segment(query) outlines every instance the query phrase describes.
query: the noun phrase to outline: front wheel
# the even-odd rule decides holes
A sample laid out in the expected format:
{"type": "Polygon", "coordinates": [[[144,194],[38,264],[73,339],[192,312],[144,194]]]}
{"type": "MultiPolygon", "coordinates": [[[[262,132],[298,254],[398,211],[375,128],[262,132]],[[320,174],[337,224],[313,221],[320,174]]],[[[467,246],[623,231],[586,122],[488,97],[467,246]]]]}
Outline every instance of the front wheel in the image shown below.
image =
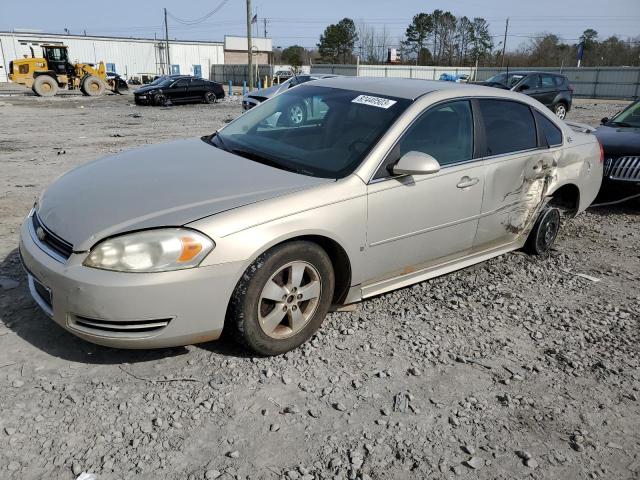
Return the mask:
{"type": "Polygon", "coordinates": [[[167,97],[163,94],[157,94],[154,98],[154,103],[158,106],[166,106],[167,104],[167,97]]]}
{"type": "Polygon", "coordinates": [[[258,257],[246,271],[234,290],[228,310],[227,323],[240,343],[257,353],[263,355],[277,355],[292,350],[308,340],[320,326],[330,307],[334,289],[334,274],[331,261],[325,251],[316,244],[305,241],[296,241],[275,247],[258,257]]]}
{"type": "Polygon", "coordinates": [[[564,120],[567,114],[567,107],[562,103],[557,103],[554,108],[554,112],[557,117],[564,120]]]}
{"type": "Polygon", "coordinates": [[[560,211],[556,208],[545,208],[540,214],[530,233],[525,246],[525,250],[529,253],[536,255],[543,255],[549,251],[557,237],[560,225],[560,211]]]}
{"type": "Polygon", "coordinates": [[[104,94],[105,90],[105,85],[103,81],[99,78],[95,76],[91,75],[86,77],[83,81],[81,86],[81,90],[84,95],[89,96],[100,96],[104,94]]]}

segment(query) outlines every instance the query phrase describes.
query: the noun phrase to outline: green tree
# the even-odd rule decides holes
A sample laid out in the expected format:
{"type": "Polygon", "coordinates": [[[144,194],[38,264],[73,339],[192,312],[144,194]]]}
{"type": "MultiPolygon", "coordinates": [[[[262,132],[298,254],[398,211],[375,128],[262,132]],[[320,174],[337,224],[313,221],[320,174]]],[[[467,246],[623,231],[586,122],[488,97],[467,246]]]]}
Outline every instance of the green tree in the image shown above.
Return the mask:
{"type": "Polygon", "coordinates": [[[433,22],[430,14],[424,13],[418,13],[413,18],[412,22],[407,28],[405,34],[405,38],[402,42],[403,51],[409,55],[416,58],[418,64],[424,65],[423,61],[432,57],[426,46],[430,36],[433,31],[433,22]]]}
{"type": "Polygon", "coordinates": [[[301,67],[304,62],[306,51],[303,46],[296,45],[285,48],[282,52],[281,58],[283,62],[292,66],[296,71],[301,67]]]}
{"type": "Polygon", "coordinates": [[[480,61],[490,56],[493,47],[493,43],[491,35],[489,31],[489,24],[483,17],[475,17],[472,22],[472,34],[470,55],[473,62],[477,60],[480,61]]]}
{"type": "Polygon", "coordinates": [[[322,60],[331,63],[346,63],[352,60],[354,45],[358,38],[356,27],[352,19],[345,18],[336,24],[332,24],[328,26],[320,37],[320,42],[317,44],[322,60]]]}

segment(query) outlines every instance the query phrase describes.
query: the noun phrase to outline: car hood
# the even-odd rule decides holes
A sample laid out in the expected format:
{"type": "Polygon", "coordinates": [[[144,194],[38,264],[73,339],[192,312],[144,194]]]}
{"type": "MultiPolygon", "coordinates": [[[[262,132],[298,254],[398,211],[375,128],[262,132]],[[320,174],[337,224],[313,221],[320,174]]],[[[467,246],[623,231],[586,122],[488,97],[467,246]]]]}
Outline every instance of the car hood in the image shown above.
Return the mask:
{"type": "Polygon", "coordinates": [[[640,155],[640,128],[618,127],[603,125],[597,128],[595,133],[598,139],[603,146],[606,156],[633,155],[640,155]]]}
{"type": "Polygon", "coordinates": [[[164,226],[178,226],[228,210],[332,181],[328,179],[306,176],[264,165],[216,148],[198,138],[193,138],[129,151],[94,161],[64,174],[43,193],[38,203],[38,217],[47,228],[74,246],[74,251],[86,251],[98,241],[112,235],[129,231],[164,226]]]}
{"type": "Polygon", "coordinates": [[[136,89],[133,94],[143,94],[148,93],[152,91],[158,90],[159,87],[155,85],[152,86],[150,85],[146,86],[144,86],[136,89]]]}
{"type": "Polygon", "coordinates": [[[278,94],[280,89],[286,89],[281,85],[274,85],[274,86],[257,90],[247,94],[246,96],[249,97],[255,96],[259,97],[270,98],[278,94]]]}

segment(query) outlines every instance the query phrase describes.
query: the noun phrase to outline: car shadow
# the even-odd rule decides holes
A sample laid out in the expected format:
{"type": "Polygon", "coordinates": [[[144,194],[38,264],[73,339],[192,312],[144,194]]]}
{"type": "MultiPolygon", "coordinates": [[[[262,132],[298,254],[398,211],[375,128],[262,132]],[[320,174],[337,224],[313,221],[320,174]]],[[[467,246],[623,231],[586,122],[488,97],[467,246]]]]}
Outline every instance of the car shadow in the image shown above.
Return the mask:
{"type": "Polygon", "coordinates": [[[0,284],[0,323],[13,333],[40,350],[55,357],[69,361],[90,364],[134,364],[187,354],[188,350],[182,347],[147,350],[132,350],[104,347],[87,342],[66,331],[46,316],[39,308],[30,296],[26,276],[20,262],[18,249],[14,249],[0,262],[0,278],[4,279],[0,284]]]}

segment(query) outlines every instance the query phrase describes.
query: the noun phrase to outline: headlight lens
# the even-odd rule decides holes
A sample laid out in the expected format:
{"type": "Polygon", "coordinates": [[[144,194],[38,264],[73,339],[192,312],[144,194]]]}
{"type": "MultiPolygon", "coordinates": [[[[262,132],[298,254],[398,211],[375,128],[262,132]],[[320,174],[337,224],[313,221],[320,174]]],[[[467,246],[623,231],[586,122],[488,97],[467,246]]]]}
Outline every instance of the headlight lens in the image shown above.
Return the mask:
{"type": "Polygon", "coordinates": [[[177,270],[191,268],[197,266],[215,246],[214,242],[204,235],[192,230],[180,228],[169,228],[143,231],[119,236],[105,240],[94,247],[84,262],[85,266],[107,270],[126,272],[156,272],[177,270]]]}

